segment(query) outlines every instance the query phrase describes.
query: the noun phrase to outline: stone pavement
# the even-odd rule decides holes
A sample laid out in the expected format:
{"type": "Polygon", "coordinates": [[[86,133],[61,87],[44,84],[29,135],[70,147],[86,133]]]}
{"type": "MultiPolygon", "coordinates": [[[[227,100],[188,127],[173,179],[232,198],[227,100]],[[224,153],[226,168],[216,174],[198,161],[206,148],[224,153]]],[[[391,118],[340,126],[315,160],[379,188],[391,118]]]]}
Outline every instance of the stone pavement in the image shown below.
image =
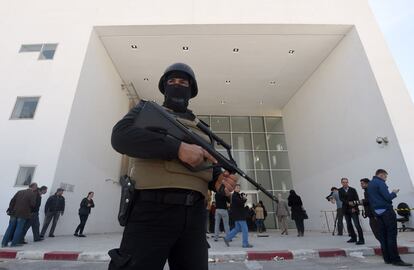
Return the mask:
{"type": "MultiPolygon", "coordinates": [[[[306,232],[304,237],[297,237],[295,232],[292,229],[290,235],[282,237],[278,231],[270,231],[267,237],[258,237],[258,233],[249,233],[249,242],[255,246],[248,249],[242,248],[241,241],[241,235],[234,239],[230,247],[226,247],[222,239],[215,243],[211,237],[208,240],[211,246],[209,253],[210,261],[220,262],[233,261],[256,260],[281,260],[305,258],[330,257],[337,256],[351,256],[358,257],[363,256],[378,255],[380,251],[378,249],[379,245],[371,233],[366,233],[366,244],[362,246],[346,243],[348,236],[333,236],[327,233],[313,232],[306,232]]],[[[43,241],[34,243],[29,239],[29,244],[15,248],[4,248],[0,249],[0,258],[8,258],[40,260],[69,260],[92,261],[109,261],[108,250],[119,246],[121,235],[119,232],[112,234],[92,234],[85,238],[79,238],[72,236],[57,236],[54,238],[47,238],[43,241]]],[[[414,232],[399,233],[398,241],[400,248],[402,254],[414,253],[414,232]]]]}

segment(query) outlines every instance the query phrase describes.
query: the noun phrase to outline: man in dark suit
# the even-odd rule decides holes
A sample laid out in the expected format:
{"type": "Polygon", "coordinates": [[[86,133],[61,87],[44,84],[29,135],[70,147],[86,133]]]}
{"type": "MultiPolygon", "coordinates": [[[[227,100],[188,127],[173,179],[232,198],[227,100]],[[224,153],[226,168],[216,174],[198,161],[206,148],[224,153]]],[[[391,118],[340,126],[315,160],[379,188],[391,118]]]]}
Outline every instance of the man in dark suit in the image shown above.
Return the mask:
{"type": "Polygon", "coordinates": [[[346,220],[348,232],[351,238],[346,242],[351,243],[356,243],[357,245],[361,245],[365,244],[362,228],[359,221],[359,213],[358,204],[355,203],[355,201],[359,201],[359,198],[357,192],[354,188],[350,187],[348,183],[349,182],[347,178],[342,178],[341,181],[342,186],[339,190],[339,197],[343,204],[343,212],[346,220]],[[358,233],[359,240],[357,242],[357,237],[355,231],[353,227],[352,222],[353,222],[356,229],[358,233]]]}

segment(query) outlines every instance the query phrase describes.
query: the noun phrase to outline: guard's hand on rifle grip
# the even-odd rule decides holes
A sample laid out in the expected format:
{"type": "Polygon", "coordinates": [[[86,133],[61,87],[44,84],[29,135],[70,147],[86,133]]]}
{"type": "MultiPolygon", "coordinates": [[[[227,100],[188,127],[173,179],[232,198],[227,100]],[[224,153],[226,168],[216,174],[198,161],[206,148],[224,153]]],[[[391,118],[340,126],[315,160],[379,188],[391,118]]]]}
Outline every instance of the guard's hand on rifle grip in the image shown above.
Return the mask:
{"type": "Polygon", "coordinates": [[[236,175],[232,174],[231,175],[228,171],[224,171],[218,178],[215,185],[216,191],[224,195],[229,196],[231,192],[233,192],[234,189],[237,183],[238,178],[236,175]]]}
{"type": "Polygon", "coordinates": [[[196,167],[203,163],[206,159],[213,163],[217,163],[217,160],[206,151],[206,150],[199,146],[194,144],[188,144],[184,142],[181,142],[178,152],[178,158],[183,162],[193,167],[196,167]]]}

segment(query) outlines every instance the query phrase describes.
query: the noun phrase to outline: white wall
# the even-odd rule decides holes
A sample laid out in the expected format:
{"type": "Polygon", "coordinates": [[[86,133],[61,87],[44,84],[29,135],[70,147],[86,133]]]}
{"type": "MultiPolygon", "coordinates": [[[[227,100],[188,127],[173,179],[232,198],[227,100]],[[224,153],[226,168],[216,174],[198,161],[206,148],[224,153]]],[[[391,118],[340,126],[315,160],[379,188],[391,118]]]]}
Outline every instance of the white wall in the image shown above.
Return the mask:
{"type": "Polygon", "coordinates": [[[56,234],[72,234],[79,222],[78,211],[80,202],[90,190],[95,192],[95,207],[92,211],[86,226],[85,233],[91,233],[120,231],[121,227],[117,223],[116,214],[119,204],[120,189],[119,185],[104,181],[110,179],[118,180],[120,171],[121,157],[111,147],[110,138],[113,125],[127,112],[129,102],[125,94],[121,89],[122,82],[99,38],[92,32],[76,92],[57,167],[53,188],[53,192],[58,188],[61,182],[75,185],[75,192],[66,192],[65,195],[67,208],[57,227],[56,234]]]}
{"type": "Polygon", "coordinates": [[[10,199],[16,191],[24,187],[14,187],[20,163],[21,164],[37,165],[33,180],[41,185],[51,186],[53,182],[57,161],[70,112],[91,29],[87,27],[78,28],[73,20],[60,23],[55,23],[42,17],[34,17],[35,9],[26,9],[21,7],[22,3],[2,3],[0,10],[0,32],[2,39],[0,47],[0,182],[2,186],[0,194],[0,234],[4,231],[9,218],[5,213],[10,199]],[[41,96],[34,119],[30,120],[9,120],[16,100],[17,96],[41,96]],[[41,61],[37,60],[39,53],[18,53],[21,45],[34,43],[59,43],[54,59],[41,61]]]}
{"type": "Polygon", "coordinates": [[[311,219],[307,222],[308,228],[321,229],[320,210],[335,208],[324,199],[329,194],[331,186],[340,186],[340,177],[346,177],[350,178],[350,185],[356,187],[360,196],[364,196],[359,186],[359,179],[366,177],[371,178],[377,168],[385,168],[389,173],[389,187],[401,189],[400,196],[394,202],[405,200],[410,204],[414,206],[413,189],[404,159],[389,117],[375,79],[356,30],[354,27],[283,109],[284,123],[291,167],[294,187],[303,199],[305,207],[309,213],[311,219]],[[381,148],[376,142],[376,136],[388,136],[390,144],[381,148]]]}
{"type": "MultiPolygon", "coordinates": [[[[13,187],[19,164],[34,164],[38,166],[33,180],[50,187],[55,179],[57,185],[62,177],[66,181],[76,181],[65,177],[71,175],[62,165],[75,163],[69,168],[77,168],[76,159],[70,160],[69,155],[77,158],[81,151],[70,154],[70,148],[80,146],[67,144],[68,140],[85,145],[80,141],[72,138],[75,129],[69,128],[61,159],[59,157],[83,62],[93,26],[123,25],[220,24],[335,24],[356,25],[373,72],[371,84],[374,76],[378,87],[371,94],[379,100],[383,98],[392,123],[383,127],[373,119],[372,127],[382,133],[361,136],[370,142],[378,135],[387,134],[392,141],[386,149],[372,151],[354,150],[342,158],[353,157],[365,160],[367,155],[373,155],[371,160],[384,158],[383,152],[391,152],[390,163],[402,164],[401,155],[397,154],[396,146],[399,142],[412,176],[414,173],[414,138],[410,120],[414,118],[414,108],[368,6],[367,1],[355,0],[282,0],[242,1],[238,0],[220,1],[180,0],[172,2],[162,0],[140,1],[128,0],[121,3],[114,1],[88,1],[74,0],[67,4],[46,0],[41,3],[31,1],[10,1],[2,3],[0,11],[0,32],[2,39],[0,46],[0,172],[1,193],[0,200],[0,213],[4,213],[10,198],[19,189],[13,187]],[[17,96],[40,95],[41,99],[34,120],[11,121],[9,118],[17,96]],[[37,53],[19,54],[20,45],[26,43],[60,43],[53,61],[37,61],[37,53]],[[55,172],[58,160],[60,164],[55,178],[55,172]],[[394,127],[395,135],[390,132],[394,127]]],[[[99,168],[95,163],[90,172],[84,171],[85,175],[90,174],[101,182],[113,169],[99,168]]],[[[309,95],[310,102],[335,114],[336,107],[323,103],[326,98],[309,95]]],[[[306,92],[304,87],[287,108],[285,114],[294,116],[293,112],[288,113],[297,99],[306,92]]],[[[409,181],[410,177],[403,173],[398,174],[392,169],[391,176],[409,181]]],[[[5,228],[8,217],[3,214],[0,218],[0,228],[5,228]]],[[[323,159],[328,161],[326,169],[320,173],[326,173],[332,165],[326,155],[323,159]]],[[[336,66],[335,61],[331,65],[331,73],[344,67],[336,66]]],[[[299,155],[299,167],[307,165],[299,155]]],[[[357,120],[365,117],[351,111],[357,120]]],[[[95,101],[101,99],[101,93],[95,93],[95,101]]],[[[108,150],[107,154],[118,158],[114,152],[108,150]]],[[[389,168],[395,167],[375,163],[372,167],[379,165],[389,168]]],[[[369,112],[365,115],[368,119],[375,118],[369,112]]],[[[85,125],[75,121],[74,127],[85,125]]],[[[71,227],[75,221],[70,221],[67,226],[71,227]]],[[[92,106],[96,110],[101,110],[100,106],[92,106]]],[[[372,123],[365,123],[364,127],[370,127],[372,123]]],[[[351,70],[356,70],[360,66],[353,66],[351,70]]],[[[92,147],[90,155],[96,155],[92,147]]],[[[296,147],[291,142],[291,151],[296,147]]],[[[329,82],[336,81],[323,77],[329,82]]],[[[329,96],[335,101],[337,96],[329,96]]],[[[309,169],[313,176],[317,173],[309,169]]],[[[355,141],[356,146],[362,142],[355,141]]],[[[78,109],[74,107],[75,115],[78,109]]],[[[76,201],[81,198],[72,198],[76,201]]]]}

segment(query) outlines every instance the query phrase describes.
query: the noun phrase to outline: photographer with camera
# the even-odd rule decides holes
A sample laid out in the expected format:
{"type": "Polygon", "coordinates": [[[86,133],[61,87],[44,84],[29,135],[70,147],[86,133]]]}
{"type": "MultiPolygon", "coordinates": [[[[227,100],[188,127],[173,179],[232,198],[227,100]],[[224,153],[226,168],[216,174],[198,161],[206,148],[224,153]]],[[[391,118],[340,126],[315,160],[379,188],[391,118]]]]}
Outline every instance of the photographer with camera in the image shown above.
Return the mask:
{"type": "Polygon", "coordinates": [[[231,209],[232,217],[235,222],[235,227],[224,237],[224,241],[226,246],[230,246],[229,242],[240,232],[242,232],[242,243],[243,248],[249,248],[253,247],[248,241],[248,228],[247,224],[246,219],[247,214],[245,208],[245,204],[247,200],[247,197],[245,193],[240,193],[240,185],[236,184],[234,191],[232,195],[231,205],[231,209]]]}
{"type": "Polygon", "coordinates": [[[372,231],[375,237],[379,242],[380,240],[378,225],[378,221],[372,209],[371,208],[370,203],[368,197],[367,189],[370,182],[369,178],[364,178],[360,180],[361,187],[364,191],[364,199],[361,200],[356,203],[363,206],[364,210],[362,214],[363,217],[369,219],[369,224],[372,231]]]}
{"type": "MultiPolygon", "coordinates": [[[[337,212],[335,220],[335,222],[337,226],[338,232],[337,236],[342,236],[343,234],[343,204],[339,197],[339,193],[337,188],[332,186],[330,195],[329,195],[325,198],[330,202],[337,205],[337,212]]],[[[333,234],[334,236],[334,231],[333,234]]]]}

